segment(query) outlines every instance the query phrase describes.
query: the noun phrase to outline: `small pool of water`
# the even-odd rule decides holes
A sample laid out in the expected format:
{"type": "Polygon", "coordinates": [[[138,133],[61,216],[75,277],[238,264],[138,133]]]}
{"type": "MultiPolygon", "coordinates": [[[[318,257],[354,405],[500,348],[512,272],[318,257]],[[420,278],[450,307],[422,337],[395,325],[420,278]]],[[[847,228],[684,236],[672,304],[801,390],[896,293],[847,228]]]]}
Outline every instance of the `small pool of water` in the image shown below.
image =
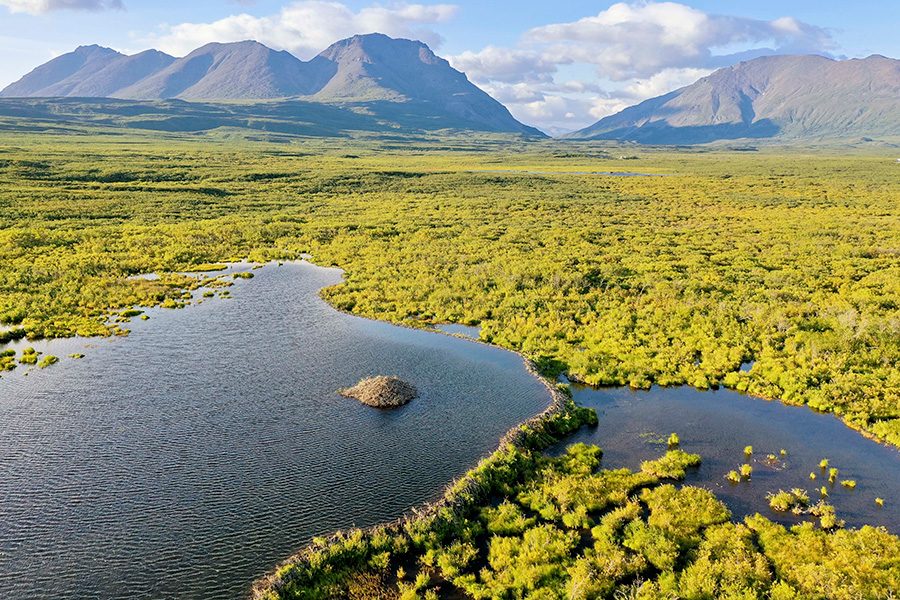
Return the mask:
{"type": "Polygon", "coordinates": [[[657,458],[666,451],[666,440],[673,431],[680,437],[680,448],[688,452],[700,454],[703,460],[701,468],[688,472],[686,483],[711,489],[728,506],[736,520],[758,512],[775,521],[787,524],[799,522],[800,517],[776,513],[769,508],[766,493],[798,487],[809,491],[811,500],[816,501],[821,497],[818,490],[825,485],[828,494],[827,501],[835,506],[838,516],[853,528],[868,525],[884,526],[893,533],[900,534],[900,451],[867,439],[847,427],[833,415],[817,413],[806,407],[796,407],[758,399],[725,389],[702,392],[689,387],[667,388],[655,387],[648,391],[636,391],[626,388],[592,388],[573,386],[575,400],[598,411],[599,425],[593,428],[584,428],[550,450],[559,454],[567,445],[577,442],[596,444],[605,451],[601,467],[639,469],[641,461],[657,458]],[[734,484],[727,481],[725,475],[745,462],[745,446],[752,446],[754,451],[749,462],[754,469],[750,480],[734,484]],[[820,469],[819,462],[826,457],[839,472],[837,484],[828,484],[828,471],[820,469]],[[856,489],[846,489],[839,482],[845,479],[856,480],[856,489]],[[767,464],[767,454],[777,457],[774,465],[767,464]],[[884,498],[884,506],[879,508],[874,500],[884,498]]]}
{"type": "Polygon", "coordinates": [[[481,328],[480,326],[470,326],[459,324],[440,324],[433,327],[437,330],[447,334],[462,335],[474,339],[479,339],[481,328]]]}

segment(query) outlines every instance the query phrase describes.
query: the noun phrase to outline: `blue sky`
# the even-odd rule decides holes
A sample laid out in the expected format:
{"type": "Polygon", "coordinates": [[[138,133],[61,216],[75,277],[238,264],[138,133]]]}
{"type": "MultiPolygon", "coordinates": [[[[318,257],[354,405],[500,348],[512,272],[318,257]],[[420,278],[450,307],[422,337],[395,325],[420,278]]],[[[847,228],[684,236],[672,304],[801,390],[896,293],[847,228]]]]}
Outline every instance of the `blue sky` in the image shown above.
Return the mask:
{"type": "Polygon", "coordinates": [[[900,58],[900,2],[884,0],[854,3],[795,0],[742,2],[680,1],[571,2],[442,0],[438,2],[380,3],[350,0],[0,0],[0,88],[37,66],[80,45],[97,43],[129,54],[153,47],[180,56],[207,42],[254,39],[307,60],[334,41],[353,34],[379,31],[393,36],[420,39],[506,105],[521,121],[550,130],[576,129],[631,104],[687,84],[721,66],[768,53],[817,53],[839,58],[854,58],[877,54],[900,58]]]}

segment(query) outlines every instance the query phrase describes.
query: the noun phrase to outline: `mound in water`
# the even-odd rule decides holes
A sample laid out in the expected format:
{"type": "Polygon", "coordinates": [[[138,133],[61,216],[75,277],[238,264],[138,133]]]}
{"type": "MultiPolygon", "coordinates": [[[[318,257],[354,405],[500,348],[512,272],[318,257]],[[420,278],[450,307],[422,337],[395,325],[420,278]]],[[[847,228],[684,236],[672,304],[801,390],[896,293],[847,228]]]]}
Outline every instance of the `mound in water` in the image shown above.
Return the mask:
{"type": "Polygon", "coordinates": [[[392,408],[405,405],[418,396],[416,388],[411,384],[396,377],[376,376],[377,377],[362,380],[357,385],[347,389],[342,389],[338,392],[345,397],[356,399],[369,406],[380,408],[392,408]]]}

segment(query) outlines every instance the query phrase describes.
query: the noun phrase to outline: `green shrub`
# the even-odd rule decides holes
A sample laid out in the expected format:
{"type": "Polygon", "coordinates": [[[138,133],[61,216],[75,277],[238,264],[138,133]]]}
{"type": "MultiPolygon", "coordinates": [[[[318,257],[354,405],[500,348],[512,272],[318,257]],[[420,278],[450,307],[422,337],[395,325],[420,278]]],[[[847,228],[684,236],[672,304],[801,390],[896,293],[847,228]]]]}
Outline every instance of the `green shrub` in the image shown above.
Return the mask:
{"type": "Polygon", "coordinates": [[[663,457],[654,461],[646,461],[641,464],[641,471],[656,478],[665,479],[684,479],[687,468],[696,467],[701,464],[701,459],[699,455],[695,454],[689,454],[681,450],[669,450],[663,457]]]}
{"type": "Polygon", "coordinates": [[[776,493],[767,495],[770,507],[774,511],[778,512],[797,511],[801,511],[809,505],[809,496],[806,491],[798,488],[795,488],[788,492],[781,490],[776,493]]]}
{"type": "Polygon", "coordinates": [[[47,355],[39,362],[38,366],[42,369],[57,363],[59,362],[59,358],[55,356],[51,355],[47,355]]]}
{"type": "Polygon", "coordinates": [[[488,532],[492,534],[508,535],[519,534],[523,533],[526,528],[530,527],[535,523],[535,519],[531,518],[526,518],[520,507],[506,499],[505,501],[495,508],[491,507],[484,507],[481,511],[481,518],[488,532]]]}
{"type": "Polygon", "coordinates": [[[691,486],[685,486],[679,489],[671,485],[663,485],[656,488],[642,490],[640,498],[651,509],[646,523],[667,531],[674,540],[684,543],[694,538],[703,527],[728,521],[731,515],[729,510],[708,490],[691,486]]]}

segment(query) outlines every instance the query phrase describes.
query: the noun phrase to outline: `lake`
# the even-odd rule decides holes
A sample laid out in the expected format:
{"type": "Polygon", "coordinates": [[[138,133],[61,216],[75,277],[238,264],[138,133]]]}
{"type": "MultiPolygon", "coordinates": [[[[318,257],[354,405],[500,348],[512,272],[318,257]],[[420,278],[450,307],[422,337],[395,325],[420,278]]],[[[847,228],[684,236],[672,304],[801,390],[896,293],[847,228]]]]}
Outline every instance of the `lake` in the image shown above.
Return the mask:
{"type": "Polygon", "coordinates": [[[0,380],[0,597],[22,599],[232,599],[241,597],[255,579],[315,536],[396,519],[414,506],[439,498],[447,484],[494,450],[506,429],[544,410],[551,398],[545,387],[525,371],[522,359],[512,353],[434,332],[407,329],[347,315],[330,308],[316,294],[320,288],[341,282],[341,272],[300,262],[252,270],[254,279],[235,279],[231,299],[210,298],[180,310],[148,309],[149,321],[133,318],[128,338],[21,341],[4,347],[29,347],[61,357],[59,365],[27,372],[23,364],[0,380]],[[377,374],[397,376],[416,385],[421,397],[394,411],[379,411],[338,395],[336,390],[377,374]],[[84,353],[83,360],[68,358],[69,353],[84,353]]]}
{"type": "Polygon", "coordinates": [[[673,431],[679,435],[681,450],[702,455],[703,463],[699,469],[689,471],[685,483],[708,488],[728,505],[736,521],[758,512],[777,522],[792,524],[799,522],[801,517],[776,513],[770,510],[765,494],[798,487],[808,490],[813,503],[820,498],[820,488],[826,486],[828,502],[834,504],[838,517],[845,520],[848,526],[857,527],[867,524],[884,526],[894,534],[900,534],[900,453],[896,448],[881,445],[848,428],[833,415],[817,413],[809,409],[751,397],[730,390],[700,391],[689,387],[655,388],[648,391],[638,391],[627,388],[593,388],[572,385],[576,401],[597,411],[599,419],[598,427],[581,429],[550,451],[555,454],[561,453],[566,445],[577,442],[596,444],[605,451],[600,467],[639,469],[642,460],[657,458],[667,451],[666,440],[673,431]],[[725,475],[745,462],[744,448],[749,445],[754,449],[749,463],[754,469],[750,480],[734,484],[725,479],[725,475]],[[828,471],[820,469],[819,462],[826,457],[839,472],[836,484],[828,483],[828,471]],[[847,489],[839,483],[845,479],[856,480],[856,489],[847,489]],[[878,497],[885,499],[884,507],[878,507],[874,501],[878,497]],[[810,473],[816,473],[816,480],[810,480],[810,473]],[[768,455],[775,455],[775,461],[768,460],[768,455]]]}

